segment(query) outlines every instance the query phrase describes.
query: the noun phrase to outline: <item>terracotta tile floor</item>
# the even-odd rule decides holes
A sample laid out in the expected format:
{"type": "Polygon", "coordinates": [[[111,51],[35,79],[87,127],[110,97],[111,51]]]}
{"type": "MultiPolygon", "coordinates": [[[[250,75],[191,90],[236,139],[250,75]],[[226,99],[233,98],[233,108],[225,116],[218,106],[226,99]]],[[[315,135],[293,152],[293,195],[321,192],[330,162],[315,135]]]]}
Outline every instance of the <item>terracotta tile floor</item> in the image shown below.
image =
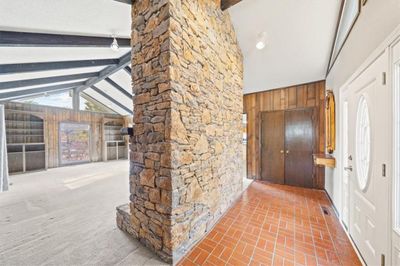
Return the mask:
{"type": "Polygon", "coordinates": [[[200,242],[180,261],[179,265],[313,265],[361,265],[360,261],[340,224],[325,193],[321,191],[270,184],[258,182],[253,182],[236,203],[219,222],[209,234],[200,242]],[[323,212],[322,207],[326,208],[328,215],[323,212]]]}

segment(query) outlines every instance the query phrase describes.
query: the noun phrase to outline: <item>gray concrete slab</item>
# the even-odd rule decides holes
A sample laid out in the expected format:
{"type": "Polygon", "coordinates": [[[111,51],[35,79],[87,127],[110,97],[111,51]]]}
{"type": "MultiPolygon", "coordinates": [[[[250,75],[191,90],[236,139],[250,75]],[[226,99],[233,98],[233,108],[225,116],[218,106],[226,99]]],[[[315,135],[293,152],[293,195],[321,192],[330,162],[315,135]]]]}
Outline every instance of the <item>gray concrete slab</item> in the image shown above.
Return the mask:
{"type": "Polygon", "coordinates": [[[58,168],[46,171],[12,176],[10,191],[0,194],[0,265],[164,265],[161,261],[151,252],[131,237],[117,228],[115,220],[115,207],[123,204],[129,201],[128,172],[128,161],[118,161],[119,162],[96,163],[58,168]]]}

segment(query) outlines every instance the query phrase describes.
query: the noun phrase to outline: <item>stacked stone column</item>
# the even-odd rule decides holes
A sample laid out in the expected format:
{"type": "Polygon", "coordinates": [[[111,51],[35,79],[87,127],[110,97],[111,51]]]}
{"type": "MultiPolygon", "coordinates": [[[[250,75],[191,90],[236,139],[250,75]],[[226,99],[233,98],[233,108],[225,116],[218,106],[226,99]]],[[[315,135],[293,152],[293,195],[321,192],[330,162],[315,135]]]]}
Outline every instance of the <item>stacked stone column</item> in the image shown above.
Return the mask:
{"type": "Polygon", "coordinates": [[[239,195],[242,187],[242,167],[244,167],[241,142],[242,134],[241,120],[243,107],[242,98],[242,55],[228,14],[220,10],[219,1],[207,0],[136,0],[132,6],[132,74],[134,98],[134,135],[131,139],[131,160],[130,179],[131,201],[130,207],[132,232],[137,238],[167,261],[175,263],[195,242],[202,238],[239,195]]]}

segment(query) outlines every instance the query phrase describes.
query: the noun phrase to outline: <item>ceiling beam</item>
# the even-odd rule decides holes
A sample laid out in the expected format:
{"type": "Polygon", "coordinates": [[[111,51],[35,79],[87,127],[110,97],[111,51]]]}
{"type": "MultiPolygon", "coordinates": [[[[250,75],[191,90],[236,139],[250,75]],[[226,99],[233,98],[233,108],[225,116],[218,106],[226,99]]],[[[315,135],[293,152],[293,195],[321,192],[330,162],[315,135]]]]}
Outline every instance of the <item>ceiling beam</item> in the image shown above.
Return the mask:
{"type": "Polygon", "coordinates": [[[46,62],[29,63],[9,64],[4,64],[0,65],[0,74],[11,74],[31,72],[36,72],[54,70],[67,69],[87,67],[93,67],[109,65],[116,65],[119,63],[119,59],[98,59],[94,60],[84,60],[68,61],[46,62]]]}
{"type": "Polygon", "coordinates": [[[94,85],[90,87],[97,93],[99,94],[111,102],[127,112],[132,115],[133,115],[133,111],[132,110],[128,108],[124,105],[117,101],[113,98],[95,86],[94,85]]]}
{"type": "MultiPolygon", "coordinates": [[[[243,0],[221,0],[221,9],[224,10],[225,10],[242,1],[243,0]]],[[[114,1],[126,4],[132,4],[133,0],[112,0],[114,1]]]]}
{"type": "Polygon", "coordinates": [[[122,3],[131,5],[133,1],[134,0],[114,0],[114,1],[122,3]]]}
{"type": "MultiPolygon", "coordinates": [[[[91,36],[69,35],[54,34],[40,33],[20,32],[12,31],[0,31],[0,47],[109,47],[113,41],[113,37],[95,37],[91,36]]],[[[130,48],[130,38],[117,38],[118,43],[120,47],[126,48],[130,48]]]]}
{"type": "Polygon", "coordinates": [[[112,113],[116,113],[116,111],[107,106],[103,103],[102,103],[91,96],[84,92],[80,94],[81,97],[85,99],[85,100],[99,105],[105,109],[112,113]]]}
{"type": "Polygon", "coordinates": [[[129,98],[132,99],[133,95],[127,91],[118,84],[108,77],[104,80],[108,83],[123,94],[129,98]]]}
{"type": "Polygon", "coordinates": [[[221,9],[224,10],[225,10],[242,1],[243,0],[221,0],[221,9]]]}
{"type": "Polygon", "coordinates": [[[132,69],[128,66],[127,66],[123,69],[131,76],[132,74],[132,69]]]}
{"type": "Polygon", "coordinates": [[[59,76],[30,79],[12,81],[4,82],[0,82],[0,90],[25,87],[30,86],[47,84],[59,82],[70,81],[74,80],[85,79],[98,76],[99,72],[92,72],[88,73],[74,74],[69,75],[59,76]]]}
{"type": "Polygon", "coordinates": [[[103,80],[113,74],[117,72],[125,67],[130,64],[131,60],[131,51],[130,51],[118,59],[118,64],[107,67],[101,71],[100,71],[98,76],[87,80],[84,85],[81,86],[77,88],[77,92],[81,92],[90,87],[103,80]]]}
{"type": "Polygon", "coordinates": [[[3,100],[10,100],[14,99],[25,98],[30,96],[43,94],[52,92],[59,91],[69,90],[77,87],[82,85],[85,82],[74,82],[72,83],[62,84],[43,87],[31,89],[21,90],[4,93],[0,93],[0,99],[3,100]]]}

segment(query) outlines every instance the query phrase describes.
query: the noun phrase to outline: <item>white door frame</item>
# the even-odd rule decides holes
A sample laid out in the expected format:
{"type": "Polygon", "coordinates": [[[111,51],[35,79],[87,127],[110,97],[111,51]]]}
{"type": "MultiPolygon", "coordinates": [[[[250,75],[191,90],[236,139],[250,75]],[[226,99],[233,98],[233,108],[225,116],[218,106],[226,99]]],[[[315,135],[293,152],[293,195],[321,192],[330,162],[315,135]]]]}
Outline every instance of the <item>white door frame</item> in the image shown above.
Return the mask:
{"type": "MultiPolygon", "coordinates": [[[[400,133],[400,126],[398,126],[397,132],[394,126],[397,120],[394,112],[400,113],[400,95],[396,99],[394,91],[395,90],[392,69],[393,67],[392,52],[391,48],[398,42],[400,42],[400,24],[377,48],[357,70],[338,90],[340,107],[343,107],[344,98],[341,96],[345,94],[348,87],[348,85],[370,66],[379,56],[386,52],[389,58],[388,59],[389,64],[386,76],[388,84],[393,101],[393,111],[391,120],[393,126],[390,131],[392,134],[392,143],[393,151],[391,154],[391,158],[390,163],[388,163],[387,171],[389,180],[389,186],[394,189],[388,191],[389,195],[389,201],[388,205],[390,210],[388,219],[390,219],[388,231],[389,236],[388,239],[388,246],[391,250],[392,254],[388,255],[394,255],[394,240],[392,234],[394,227],[398,226],[397,233],[400,239],[400,208],[399,206],[397,225],[395,224],[394,213],[396,213],[395,205],[396,197],[395,182],[398,181],[399,190],[400,192],[400,163],[398,163],[397,169],[394,161],[396,155],[400,157],[400,151],[397,151],[395,145],[396,137],[395,133],[400,133]]],[[[342,169],[344,165],[343,150],[338,148],[338,154],[340,157],[338,160],[338,165],[339,177],[342,189],[341,192],[343,197],[344,186],[342,173],[342,169]]],[[[339,139],[343,141],[343,136],[342,121],[343,115],[339,109],[340,123],[338,130],[339,139]]],[[[391,256],[392,258],[386,258],[386,265],[390,265],[394,262],[395,256],[391,256]]],[[[343,218],[343,207],[342,205],[339,212],[340,218],[343,218]]],[[[399,114],[397,119],[400,119],[400,114],[399,114]]],[[[400,136],[399,138],[399,146],[400,144],[400,136]]]]}
{"type": "Polygon", "coordinates": [[[341,201],[342,205],[341,212],[341,221],[345,227],[346,231],[350,230],[349,229],[350,217],[350,201],[349,197],[346,200],[345,197],[349,196],[350,191],[350,184],[349,175],[344,168],[348,165],[348,137],[346,132],[348,129],[348,112],[347,91],[347,87],[345,87],[340,95],[340,130],[341,149],[340,147],[340,162],[338,165],[340,173],[341,179],[341,186],[342,190],[341,195],[342,199],[341,201]],[[347,183],[345,183],[344,176],[346,174],[348,178],[347,183]],[[345,210],[347,210],[347,217],[345,214],[345,210]]]}
{"type": "Polygon", "coordinates": [[[400,208],[399,204],[400,200],[400,138],[400,90],[400,63],[394,61],[395,56],[400,57],[400,51],[398,51],[396,55],[394,49],[399,49],[400,43],[400,32],[395,40],[392,42],[389,48],[389,52],[390,56],[389,60],[390,64],[389,77],[390,75],[389,83],[392,89],[392,97],[393,101],[392,106],[393,114],[391,119],[393,128],[391,129],[392,135],[393,146],[392,155],[392,181],[391,185],[392,189],[392,198],[391,214],[392,212],[391,223],[392,257],[392,264],[394,265],[400,263],[400,208]],[[395,66],[396,62],[399,69],[395,74],[395,66]]]}

